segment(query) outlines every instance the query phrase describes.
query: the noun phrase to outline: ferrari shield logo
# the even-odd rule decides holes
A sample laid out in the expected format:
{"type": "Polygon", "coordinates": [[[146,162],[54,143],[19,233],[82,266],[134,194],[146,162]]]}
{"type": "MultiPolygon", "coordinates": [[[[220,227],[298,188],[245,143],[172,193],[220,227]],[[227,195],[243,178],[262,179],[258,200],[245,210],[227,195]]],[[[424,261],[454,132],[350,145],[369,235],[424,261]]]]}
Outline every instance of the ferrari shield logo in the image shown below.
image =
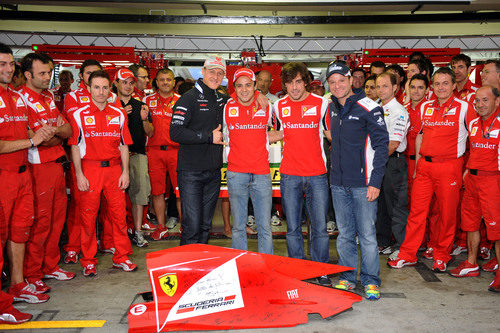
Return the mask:
{"type": "Polygon", "coordinates": [[[175,294],[177,289],[178,283],[176,274],[172,274],[168,273],[159,277],[160,286],[165,294],[171,297],[175,294]]]}

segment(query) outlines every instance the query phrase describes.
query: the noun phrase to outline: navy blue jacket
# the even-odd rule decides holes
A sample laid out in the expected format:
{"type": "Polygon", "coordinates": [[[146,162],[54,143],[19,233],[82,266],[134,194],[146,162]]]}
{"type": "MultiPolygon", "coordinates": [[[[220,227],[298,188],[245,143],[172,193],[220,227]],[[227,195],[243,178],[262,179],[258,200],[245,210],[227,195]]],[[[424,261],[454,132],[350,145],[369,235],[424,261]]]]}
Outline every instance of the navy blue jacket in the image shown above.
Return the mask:
{"type": "Polygon", "coordinates": [[[389,139],[382,107],[378,104],[365,96],[364,91],[348,98],[343,107],[333,95],[328,111],[330,118],[330,129],[332,137],[331,152],[331,166],[330,177],[331,185],[355,187],[363,187],[372,186],[380,189],[385,170],[385,165],[388,158],[388,149],[389,139]]]}

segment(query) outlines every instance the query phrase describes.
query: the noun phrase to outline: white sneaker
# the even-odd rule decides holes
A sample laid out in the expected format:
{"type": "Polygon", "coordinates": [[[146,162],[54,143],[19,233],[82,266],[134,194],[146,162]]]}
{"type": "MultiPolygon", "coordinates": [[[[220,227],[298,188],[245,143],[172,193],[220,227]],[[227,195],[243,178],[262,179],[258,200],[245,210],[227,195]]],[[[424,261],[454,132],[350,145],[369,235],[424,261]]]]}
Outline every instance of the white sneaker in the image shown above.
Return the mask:
{"type": "Polygon", "coordinates": [[[272,215],[271,220],[271,225],[274,226],[279,226],[281,225],[281,221],[279,217],[275,215],[272,215]]]}
{"type": "Polygon", "coordinates": [[[335,222],[333,221],[328,221],[326,225],[327,232],[329,233],[333,233],[337,227],[335,222]]]}
{"type": "Polygon", "coordinates": [[[135,231],[135,232],[134,236],[132,240],[134,244],[138,247],[144,247],[148,246],[149,243],[147,241],[144,237],[142,232],[140,231],[135,231]]]}
{"type": "Polygon", "coordinates": [[[110,254],[113,254],[114,256],[115,252],[115,248],[113,247],[110,248],[101,250],[103,251],[102,252],[110,254]]]}
{"type": "Polygon", "coordinates": [[[398,250],[396,250],[390,254],[388,258],[390,259],[388,260],[396,260],[398,257],[400,251],[398,250]]]}
{"type": "Polygon", "coordinates": [[[253,215],[249,215],[247,221],[247,226],[251,227],[255,225],[255,217],[253,215]]]}
{"type": "Polygon", "coordinates": [[[451,253],[452,256],[456,256],[464,252],[467,252],[467,248],[465,247],[459,246],[455,246],[453,249],[453,251],[451,253]]]}
{"type": "Polygon", "coordinates": [[[177,224],[179,220],[177,219],[179,218],[174,217],[170,217],[166,223],[167,230],[168,229],[173,229],[177,224]]]}

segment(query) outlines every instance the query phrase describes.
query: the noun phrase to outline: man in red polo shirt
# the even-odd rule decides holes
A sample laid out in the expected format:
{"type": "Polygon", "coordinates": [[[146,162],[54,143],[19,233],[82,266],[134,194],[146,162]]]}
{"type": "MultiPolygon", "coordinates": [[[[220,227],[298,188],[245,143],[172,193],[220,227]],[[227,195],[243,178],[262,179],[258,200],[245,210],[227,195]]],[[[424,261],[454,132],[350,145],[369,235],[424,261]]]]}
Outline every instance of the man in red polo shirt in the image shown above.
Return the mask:
{"type": "Polygon", "coordinates": [[[422,117],[422,128],[416,139],[416,155],[417,167],[416,176],[413,183],[411,208],[407,223],[405,238],[397,258],[388,261],[388,265],[393,268],[398,268],[415,265],[417,261],[417,252],[425,233],[425,225],[433,195],[435,195],[440,214],[435,247],[433,257],[434,261],[433,270],[437,272],[445,272],[448,263],[455,233],[459,195],[462,182],[462,174],[463,158],[467,137],[466,118],[469,111],[469,103],[456,98],[453,94],[456,84],[454,71],[446,67],[441,67],[433,74],[433,85],[437,100],[424,102],[420,108],[422,117]]]}
{"type": "Polygon", "coordinates": [[[66,161],[65,151],[62,146],[62,142],[71,135],[71,128],[64,117],[59,113],[51,93],[47,90],[50,82],[52,72],[48,59],[39,54],[31,53],[22,58],[21,67],[26,78],[26,84],[20,91],[28,109],[29,125],[30,129],[35,132],[41,128],[43,123],[56,128],[54,137],[40,146],[29,149],[28,154],[33,181],[35,219],[31,231],[30,237],[26,245],[26,252],[24,264],[24,274],[27,281],[33,289],[40,293],[49,291],[50,287],[43,282],[42,278],[54,278],[58,280],[71,280],[76,274],[61,269],[58,264],[60,258],[59,241],[66,217],[67,198],[64,171],[61,164],[66,161]]]}
{"type": "Polygon", "coordinates": [[[232,241],[232,248],[247,250],[246,224],[248,213],[248,201],[250,196],[253,205],[258,234],[258,251],[262,253],[273,254],[272,233],[270,222],[272,199],[272,188],[269,165],[269,143],[275,142],[281,138],[283,132],[270,131],[268,140],[267,126],[272,124],[271,104],[266,108],[258,108],[255,103],[255,84],[256,78],[254,72],[247,68],[240,68],[234,73],[233,82],[235,88],[236,98],[230,99],[224,107],[224,132],[227,133],[228,153],[227,158],[228,162],[227,179],[229,199],[233,218],[232,241]]]}
{"type": "MultiPolygon", "coordinates": [[[[159,90],[155,93],[146,97],[144,101],[150,110],[154,132],[153,136],[148,139],[147,146],[147,153],[151,186],[152,200],[158,223],[158,227],[150,236],[155,240],[160,240],[168,236],[168,232],[165,226],[165,194],[170,192],[167,188],[167,174],[176,193],[178,193],[177,176],[177,156],[179,149],[179,144],[171,140],[169,132],[172,118],[172,109],[180,96],[173,91],[175,83],[174,74],[170,69],[160,69],[155,79],[159,90]]],[[[176,201],[178,212],[181,213],[180,200],[179,196],[176,201]]]]}
{"type": "Polygon", "coordinates": [[[59,111],[62,112],[64,111],[64,101],[65,97],[71,90],[71,86],[74,81],[74,78],[72,72],[68,70],[64,70],[59,73],[59,78],[58,78],[60,86],[58,89],[53,91],[55,103],[59,111]]]}
{"type": "Polygon", "coordinates": [[[132,253],[132,247],[127,235],[126,226],[125,196],[124,191],[129,186],[129,154],[128,145],[132,143],[125,116],[122,110],[107,102],[110,91],[110,79],[107,73],[103,71],[96,71],[90,75],[89,80],[92,103],[73,112],[70,119],[73,133],[68,143],[71,147],[80,201],[81,243],[82,257],[80,261],[84,276],[93,276],[97,274],[96,266],[97,260],[96,256],[97,248],[95,222],[101,200],[101,195],[104,194],[106,215],[109,216],[115,250],[113,257],[113,267],[129,271],[137,270],[137,266],[130,261],[128,256],[132,253]]]}
{"type": "Polygon", "coordinates": [[[458,98],[463,100],[467,100],[467,96],[472,93],[476,91],[479,87],[478,85],[474,84],[469,80],[469,76],[472,70],[471,65],[471,58],[464,54],[458,54],[451,59],[450,66],[455,74],[457,83],[456,81],[457,86],[454,90],[454,95],[458,98]]]}
{"type": "MultiPolygon", "coordinates": [[[[71,195],[68,212],[67,224],[68,236],[68,242],[63,248],[67,252],[64,258],[64,263],[77,263],[80,250],[80,233],[81,227],[79,221],[78,207],[79,201],[78,196],[79,192],[76,185],[76,178],[73,164],[71,164],[70,172],[68,181],[71,195]]],[[[103,69],[100,63],[96,60],[92,59],[88,59],[83,62],[80,68],[80,83],[79,88],[71,92],[65,96],[64,104],[66,117],[69,119],[71,118],[71,113],[78,109],[91,103],[91,98],[89,82],[90,75],[94,72],[103,69]]],[[[107,226],[108,224],[104,223],[102,239],[104,244],[102,244],[104,249],[108,249],[113,248],[111,232],[107,226]]],[[[121,102],[113,92],[110,92],[108,102],[119,108],[121,107],[121,102]]],[[[100,219],[104,220],[105,216],[101,214],[100,219]]]]}
{"type": "Polygon", "coordinates": [[[4,247],[9,255],[10,281],[10,287],[7,293],[0,291],[0,323],[16,324],[30,320],[33,315],[20,312],[12,306],[12,301],[23,301],[31,303],[39,303],[47,301],[50,297],[46,294],[38,294],[24,281],[23,272],[23,263],[26,243],[29,237],[34,215],[33,201],[32,180],[28,164],[28,148],[37,146],[51,138],[56,130],[52,127],[45,125],[30,138],[28,132],[28,111],[20,94],[9,88],[14,72],[14,62],[12,50],[4,44],[0,43],[0,182],[3,187],[0,193],[0,268],[4,263],[3,256],[4,247]]]}
{"type": "MultiPolygon", "coordinates": [[[[458,267],[450,271],[451,275],[456,277],[479,276],[479,266],[477,262],[478,251],[480,242],[480,223],[484,217],[488,238],[495,243],[495,250],[498,263],[500,256],[500,205],[500,102],[498,90],[490,85],[477,89],[475,98],[476,110],[479,116],[471,121],[468,127],[469,131],[470,153],[467,165],[467,171],[464,182],[465,190],[461,206],[462,210],[461,229],[467,232],[467,247],[468,251],[467,260],[463,261],[458,267]]],[[[500,274],[497,268],[496,277],[490,286],[490,291],[500,292],[500,274]]]]}
{"type": "Polygon", "coordinates": [[[145,90],[149,82],[149,75],[147,70],[144,66],[137,64],[133,64],[128,67],[133,73],[136,79],[136,84],[134,90],[132,94],[132,98],[142,101],[146,96],[145,90]]]}

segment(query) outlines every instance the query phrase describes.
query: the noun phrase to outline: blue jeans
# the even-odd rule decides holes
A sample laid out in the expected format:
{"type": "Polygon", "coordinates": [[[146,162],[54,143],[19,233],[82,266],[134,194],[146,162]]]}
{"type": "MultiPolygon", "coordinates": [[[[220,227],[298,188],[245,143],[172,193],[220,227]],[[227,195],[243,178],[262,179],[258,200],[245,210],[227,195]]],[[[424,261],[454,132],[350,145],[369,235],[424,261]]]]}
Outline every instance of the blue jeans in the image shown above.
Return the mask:
{"type": "Polygon", "coordinates": [[[337,186],[331,185],[332,196],[339,233],[337,239],[337,249],[339,256],[339,265],[356,268],[352,271],[342,272],[340,278],[348,281],[355,285],[357,281],[358,259],[358,247],[356,243],[356,236],[358,236],[359,243],[361,251],[361,259],[360,276],[362,285],[374,284],[380,286],[381,281],[379,276],[380,270],[380,262],[377,243],[375,225],[377,209],[377,200],[370,202],[366,198],[367,191],[367,187],[354,188],[343,186],[337,186]]]}
{"type": "Polygon", "coordinates": [[[178,170],[177,174],[181,203],[182,219],[181,223],[182,229],[180,240],[180,245],[192,244],[196,243],[207,244],[214,214],[220,190],[221,173],[219,168],[214,170],[194,171],[178,170]]]}
{"type": "Polygon", "coordinates": [[[273,254],[273,248],[272,233],[270,221],[272,201],[272,186],[270,174],[261,175],[257,174],[227,171],[227,182],[231,213],[233,219],[232,236],[232,247],[236,249],[247,250],[247,242],[246,225],[248,213],[248,200],[250,195],[254,209],[255,221],[257,226],[258,238],[258,251],[262,253],[273,254]]]}
{"type": "Polygon", "coordinates": [[[328,263],[329,257],[329,238],[326,228],[326,218],[328,207],[328,183],[326,174],[315,176],[298,176],[281,174],[280,188],[283,206],[285,212],[287,223],[287,235],[286,235],[288,255],[293,258],[305,259],[304,246],[301,223],[302,221],[302,209],[305,196],[307,212],[311,222],[311,256],[313,261],[328,263]]]}

